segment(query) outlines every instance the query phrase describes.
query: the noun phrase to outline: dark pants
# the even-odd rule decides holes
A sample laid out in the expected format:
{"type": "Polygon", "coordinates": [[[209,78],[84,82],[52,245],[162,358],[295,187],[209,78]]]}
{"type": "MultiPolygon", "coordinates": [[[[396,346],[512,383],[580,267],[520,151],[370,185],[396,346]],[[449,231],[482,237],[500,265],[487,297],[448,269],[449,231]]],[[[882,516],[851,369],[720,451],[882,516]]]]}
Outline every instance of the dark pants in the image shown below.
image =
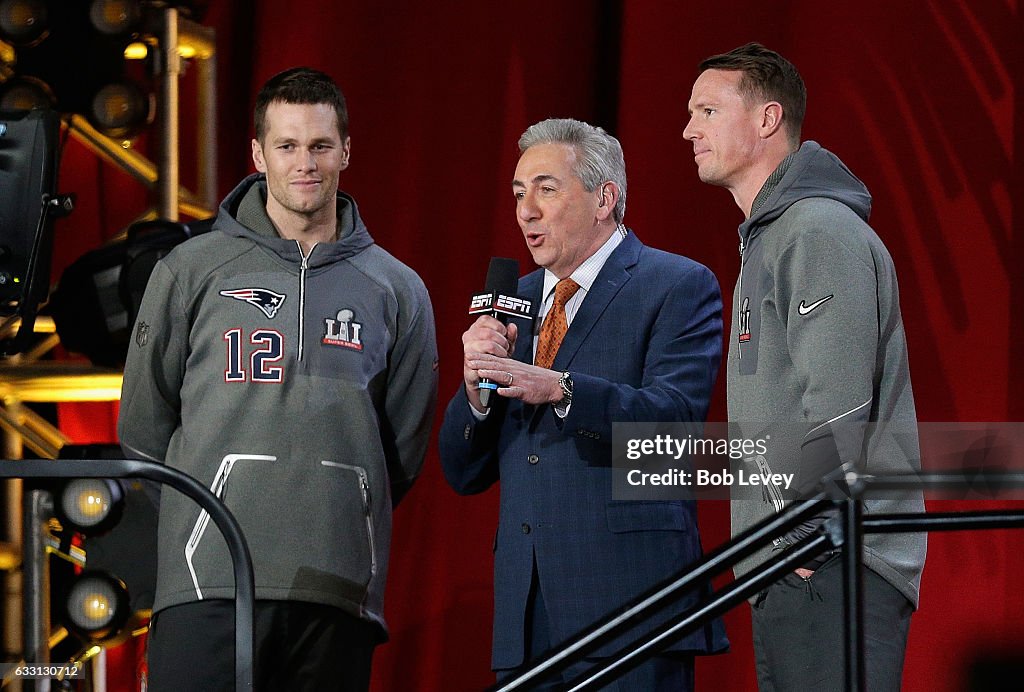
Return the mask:
{"type": "MultiPolygon", "coordinates": [[[[843,583],[841,558],[835,557],[828,561],[806,581],[792,572],[762,593],[752,611],[754,647],[759,688],[761,692],[813,692],[819,690],[843,690],[845,683],[845,630],[843,610],[843,583]]],[[[864,569],[865,659],[866,688],[874,692],[899,692],[912,607],[911,602],[889,583],[869,569],[864,569]]]]}
{"type": "MultiPolygon", "coordinates": [[[[373,649],[381,635],[376,627],[332,607],[311,603],[280,601],[259,601],[256,605],[253,681],[256,691],[289,690],[364,692],[369,689],[373,649]]],[[[233,691],[235,687],[234,651],[235,629],[233,600],[214,599],[166,608],[156,615],[148,639],[149,692],[198,692],[233,691]]]]}
{"type": "MultiPolygon", "coordinates": [[[[678,654],[668,654],[653,657],[600,689],[612,692],[692,692],[694,688],[694,659],[692,655],[678,654]]],[[[535,571],[527,606],[526,629],[526,660],[531,661],[539,658],[551,648],[548,616],[535,571]]],[[[542,683],[529,683],[525,689],[551,691],[571,689],[568,683],[576,681],[579,676],[607,659],[586,658],[581,662],[572,665],[553,678],[548,678],[542,683]]],[[[498,683],[507,683],[526,670],[528,666],[496,671],[498,683]]]]}

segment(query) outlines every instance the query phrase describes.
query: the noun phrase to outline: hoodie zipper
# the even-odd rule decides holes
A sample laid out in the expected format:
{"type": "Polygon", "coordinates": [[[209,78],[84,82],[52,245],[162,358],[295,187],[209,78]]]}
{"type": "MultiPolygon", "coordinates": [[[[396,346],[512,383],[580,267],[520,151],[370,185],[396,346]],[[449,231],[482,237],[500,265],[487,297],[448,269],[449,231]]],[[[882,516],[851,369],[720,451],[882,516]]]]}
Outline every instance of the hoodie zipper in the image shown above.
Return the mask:
{"type": "Polygon", "coordinates": [[[322,460],[321,464],[325,466],[331,466],[351,471],[357,474],[362,501],[370,555],[370,572],[371,578],[377,574],[377,565],[371,502],[370,495],[370,487],[366,470],[361,467],[332,461],[322,460]]]}
{"type": "Polygon", "coordinates": [[[308,260],[316,246],[316,242],[312,245],[308,255],[303,253],[301,243],[296,240],[297,245],[302,259],[300,270],[299,319],[298,320],[298,361],[303,361],[304,331],[304,315],[305,309],[304,304],[306,280],[306,274],[308,267],[308,260]]]}
{"type": "Polygon", "coordinates": [[[357,467],[364,507],[365,518],[370,552],[370,571],[371,577],[375,576],[377,572],[376,552],[374,538],[374,533],[369,491],[370,491],[367,474],[365,470],[357,467]]]}
{"type": "MultiPolygon", "coordinates": [[[[739,312],[743,295],[743,274],[744,266],[743,259],[745,248],[744,240],[741,238],[739,245],[739,252],[741,265],[738,282],[738,289],[736,299],[736,304],[734,307],[735,314],[740,316],[740,322],[742,322],[742,314],[739,312]]],[[[736,350],[738,356],[738,360],[742,360],[742,347],[738,343],[736,350]]],[[[739,335],[734,335],[737,339],[739,335]]]]}
{"type": "MultiPolygon", "coordinates": [[[[776,512],[781,512],[785,507],[785,501],[778,486],[771,484],[762,487],[763,492],[762,497],[765,502],[770,502],[773,506],[776,512]]],[[[759,472],[763,476],[772,476],[773,472],[766,459],[763,455],[757,454],[754,460],[759,472]]]]}

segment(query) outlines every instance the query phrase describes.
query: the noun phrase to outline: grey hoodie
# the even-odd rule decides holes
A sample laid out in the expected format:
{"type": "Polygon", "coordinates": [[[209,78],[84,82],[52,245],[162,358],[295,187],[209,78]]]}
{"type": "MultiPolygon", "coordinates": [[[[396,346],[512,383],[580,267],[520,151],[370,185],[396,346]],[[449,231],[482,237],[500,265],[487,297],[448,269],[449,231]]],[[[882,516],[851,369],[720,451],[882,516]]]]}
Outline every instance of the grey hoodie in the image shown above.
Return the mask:
{"type": "MultiPolygon", "coordinates": [[[[143,300],[125,369],[119,429],[122,446],[130,456],[162,461],[189,474],[218,493],[241,524],[253,556],[257,599],[294,600],[332,605],[378,625],[385,636],[382,602],[390,542],[392,504],[411,486],[423,463],[436,402],[437,356],[433,315],[427,291],[417,275],[373,243],[350,196],[338,192],[339,241],[317,244],[304,258],[297,242],[279,238],[265,212],[266,180],[255,174],[245,179],[222,203],[213,231],[180,245],[155,267],[143,300]]],[[[156,610],[197,599],[234,597],[233,573],[223,538],[194,503],[177,493],[164,492],[161,502],[156,610]]]]}
{"type": "MultiPolygon", "coordinates": [[[[915,410],[895,271],[888,251],[867,223],[872,198],[865,187],[835,155],[810,140],[784,162],[759,195],[752,216],[739,227],[742,263],[735,293],[727,371],[729,419],[742,437],[771,439],[767,454],[743,460],[754,471],[796,474],[796,486],[807,490],[836,463],[851,464],[868,473],[907,472],[920,470],[915,410]]],[[[917,607],[926,549],[926,534],[869,534],[865,540],[865,564],[900,590],[917,607]]],[[[776,511],[793,498],[771,490],[734,488],[732,515],[734,534],[776,511]]],[[[868,497],[866,513],[917,512],[924,510],[923,496],[918,492],[868,497]]],[[[739,566],[738,575],[771,554],[769,548],[739,566]]],[[[777,538],[774,548],[786,548],[787,537],[777,538]]]]}

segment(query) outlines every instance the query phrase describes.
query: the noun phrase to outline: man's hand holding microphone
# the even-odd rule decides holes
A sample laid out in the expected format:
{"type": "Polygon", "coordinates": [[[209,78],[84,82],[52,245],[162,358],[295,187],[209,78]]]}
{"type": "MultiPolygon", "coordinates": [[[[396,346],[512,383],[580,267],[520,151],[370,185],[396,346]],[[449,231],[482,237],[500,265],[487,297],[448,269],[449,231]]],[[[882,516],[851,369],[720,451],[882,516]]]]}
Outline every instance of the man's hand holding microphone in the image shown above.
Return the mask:
{"type": "Polygon", "coordinates": [[[520,399],[529,404],[558,403],[564,398],[564,391],[559,383],[562,373],[518,361],[512,358],[519,335],[519,326],[514,322],[508,323],[508,317],[533,319],[534,313],[531,302],[516,295],[518,280],[518,262],[512,259],[492,258],[489,268],[485,292],[473,295],[469,313],[479,315],[476,320],[462,336],[464,351],[464,377],[467,395],[473,408],[480,413],[485,413],[493,402],[492,395],[496,392],[503,397],[520,399]]]}

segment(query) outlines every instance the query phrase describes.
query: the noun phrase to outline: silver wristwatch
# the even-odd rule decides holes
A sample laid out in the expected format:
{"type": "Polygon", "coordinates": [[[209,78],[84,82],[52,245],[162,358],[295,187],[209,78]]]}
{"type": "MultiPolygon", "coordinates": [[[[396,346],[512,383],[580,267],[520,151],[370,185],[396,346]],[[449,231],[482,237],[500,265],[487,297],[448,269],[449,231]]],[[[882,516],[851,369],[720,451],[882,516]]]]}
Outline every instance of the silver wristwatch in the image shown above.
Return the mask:
{"type": "Polygon", "coordinates": [[[563,398],[556,405],[561,408],[564,409],[568,408],[572,402],[573,396],[573,381],[570,372],[566,371],[562,373],[558,383],[563,393],[563,398]]]}

